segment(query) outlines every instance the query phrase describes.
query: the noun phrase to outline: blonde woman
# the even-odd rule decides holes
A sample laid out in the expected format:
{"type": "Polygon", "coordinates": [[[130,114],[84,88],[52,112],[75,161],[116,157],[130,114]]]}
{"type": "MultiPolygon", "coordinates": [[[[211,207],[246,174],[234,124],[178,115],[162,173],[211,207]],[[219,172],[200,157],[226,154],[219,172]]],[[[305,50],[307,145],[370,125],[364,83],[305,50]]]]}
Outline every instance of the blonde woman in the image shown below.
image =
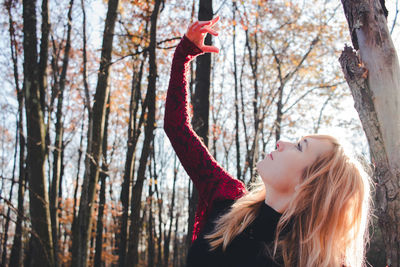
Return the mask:
{"type": "Polygon", "coordinates": [[[219,52],[218,48],[204,45],[205,34],[219,35],[213,28],[219,17],[212,20],[196,22],[191,25],[176,49],[173,60],[165,110],[164,128],[183,166],[198,190],[199,198],[191,247],[187,257],[187,266],[227,266],[231,267],[258,266],[298,266],[303,267],[326,266],[347,266],[358,267],[364,265],[365,246],[370,194],[368,177],[361,174],[361,170],[346,156],[336,139],[330,136],[312,135],[303,138],[296,143],[278,141],[276,150],[271,152],[256,165],[261,179],[248,191],[242,182],[234,178],[217,163],[191,127],[188,112],[188,86],[187,79],[189,62],[197,56],[206,52],[219,52]]]}

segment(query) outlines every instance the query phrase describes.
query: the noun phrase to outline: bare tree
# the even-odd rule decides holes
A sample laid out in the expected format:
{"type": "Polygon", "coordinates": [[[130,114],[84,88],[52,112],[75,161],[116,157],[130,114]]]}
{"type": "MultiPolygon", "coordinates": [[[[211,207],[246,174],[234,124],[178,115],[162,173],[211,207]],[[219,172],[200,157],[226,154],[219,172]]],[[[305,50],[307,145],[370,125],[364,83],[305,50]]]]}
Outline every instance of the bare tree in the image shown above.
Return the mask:
{"type": "MultiPolygon", "coordinates": [[[[209,104],[210,86],[211,60],[211,53],[206,53],[196,58],[196,88],[192,99],[193,107],[193,117],[192,122],[194,130],[203,141],[203,142],[208,148],[209,112],[210,102],[209,104]]],[[[190,183],[191,189],[191,195],[189,195],[189,214],[188,233],[189,233],[193,233],[195,212],[199,197],[197,190],[192,183],[190,183]]],[[[200,0],[198,18],[200,21],[211,20],[213,16],[212,0],[200,0]]],[[[211,34],[207,34],[204,43],[211,46],[212,40],[211,34]]],[[[186,243],[188,249],[192,241],[192,235],[188,234],[186,243]]]]}
{"type": "MultiPolygon", "coordinates": [[[[173,212],[175,204],[176,184],[177,177],[178,171],[176,164],[177,160],[177,156],[175,154],[174,161],[174,169],[173,186],[171,200],[168,214],[169,220],[169,224],[168,233],[164,233],[164,250],[163,248],[164,256],[164,267],[168,267],[169,265],[169,259],[170,243],[173,224],[173,217],[174,219],[173,212]]],[[[175,255],[175,250],[174,253],[175,255]]]]}
{"type": "Polygon", "coordinates": [[[236,18],[237,6],[236,1],[232,1],[233,22],[233,41],[232,39],[233,45],[233,65],[234,69],[233,76],[234,74],[235,98],[235,134],[236,154],[237,176],[236,178],[240,180],[242,179],[241,174],[240,151],[239,130],[239,110],[238,87],[238,74],[237,65],[236,42],[236,18]]]}
{"type": "MultiPolygon", "coordinates": [[[[25,171],[25,143],[23,117],[23,108],[24,104],[23,91],[20,85],[18,65],[18,61],[19,57],[16,37],[15,33],[14,22],[12,14],[13,5],[13,1],[6,1],[4,4],[9,16],[9,26],[10,46],[13,69],[13,75],[15,86],[18,103],[17,130],[17,138],[16,147],[19,146],[19,168],[18,191],[18,202],[17,219],[14,236],[13,244],[10,257],[10,266],[16,266],[21,264],[22,257],[21,256],[22,221],[24,216],[24,206],[23,208],[25,189],[26,178],[25,171]]],[[[6,249],[4,248],[2,261],[5,266],[6,264],[6,258],[5,260],[6,249]]],[[[5,246],[8,240],[5,237],[4,244],[5,246]]],[[[8,233],[7,227],[5,227],[5,233],[8,233]]],[[[8,214],[6,218],[10,218],[8,214]]],[[[13,176],[14,174],[14,168],[13,170],[13,176]]]]}
{"type": "MultiPolygon", "coordinates": [[[[45,76],[43,68],[38,68],[38,63],[36,24],[36,0],[23,0],[24,38],[24,82],[25,100],[27,124],[27,144],[28,148],[27,163],[27,172],[30,188],[29,192],[30,198],[30,214],[32,225],[32,230],[30,244],[30,260],[33,265],[42,266],[53,266],[54,262],[53,245],[51,233],[50,210],[49,212],[48,196],[45,179],[45,163],[46,159],[45,134],[45,127],[43,117],[43,110],[41,105],[43,97],[40,91],[41,79],[40,74],[45,76]],[[39,73],[38,69],[42,70],[39,73]]],[[[42,61],[47,62],[47,51],[41,50],[40,56],[42,61]]],[[[42,23],[47,24],[46,16],[44,15],[42,23]]],[[[47,49],[47,45],[43,44],[41,49],[47,49]]],[[[47,7],[46,1],[44,1],[42,7],[47,7]]],[[[46,42],[48,41],[45,37],[41,41],[46,42]]],[[[45,9],[42,14],[46,14],[45,9]]]]}
{"type": "Polygon", "coordinates": [[[144,56],[140,63],[139,71],[134,68],[133,72],[131,92],[129,114],[127,148],[122,188],[121,189],[121,203],[123,207],[123,211],[120,220],[120,229],[118,243],[119,266],[121,267],[125,266],[125,260],[127,248],[127,232],[128,222],[129,200],[131,196],[130,188],[133,181],[136,151],[136,146],[141,132],[140,130],[144,120],[145,106],[142,104],[142,113],[138,124],[137,119],[137,115],[141,100],[141,85],[143,73],[143,69],[147,53],[144,53],[144,56]]]}
{"type": "Polygon", "coordinates": [[[58,84],[56,83],[55,85],[57,93],[57,109],[56,113],[55,136],[53,159],[53,175],[50,190],[50,213],[52,225],[52,235],[54,246],[55,265],[59,266],[58,253],[58,238],[59,232],[58,225],[59,201],[58,199],[59,189],[61,182],[61,174],[63,162],[62,163],[63,147],[63,135],[64,131],[63,118],[63,100],[66,80],[69,60],[69,53],[71,46],[72,13],[72,9],[74,1],[70,0],[68,12],[68,22],[67,37],[64,54],[62,69],[58,84]]]}
{"type": "MultiPolygon", "coordinates": [[[[104,31],[101,57],[95,98],[94,96],[93,116],[92,119],[93,124],[91,134],[89,137],[88,145],[90,145],[86,151],[91,151],[85,156],[89,162],[89,168],[86,166],[84,179],[82,187],[79,212],[73,233],[72,254],[72,266],[87,266],[87,262],[88,244],[90,240],[90,235],[92,227],[92,218],[94,198],[98,179],[102,152],[102,142],[104,133],[105,113],[109,89],[108,83],[109,77],[109,71],[113,46],[114,28],[117,15],[117,11],[119,0],[110,0],[108,3],[108,8],[104,31]]],[[[89,132],[91,127],[89,125],[89,132]]]]}
{"type": "Polygon", "coordinates": [[[365,0],[354,1],[342,0],[344,10],[348,23],[351,37],[354,48],[358,53],[354,52],[351,47],[345,47],[339,60],[344,74],[352,93],[358,113],[368,140],[374,171],[373,177],[376,185],[376,210],[380,227],[382,231],[385,248],[387,266],[400,266],[400,247],[399,243],[400,229],[400,198],[399,194],[400,166],[399,140],[400,128],[400,68],[397,54],[390,36],[386,21],[387,11],[383,0],[379,1],[365,0]]]}
{"type": "Polygon", "coordinates": [[[137,173],[137,179],[132,191],[131,208],[131,224],[132,230],[130,236],[131,241],[128,248],[128,254],[126,263],[136,266],[138,262],[138,246],[140,226],[139,220],[141,207],[141,200],[146,168],[150,151],[150,144],[154,138],[155,118],[155,111],[156,81],[157,75],[156,52],[156,37],[157,21],[162,0],[156,0],[154,4],[154,8],[151,16],[149,54],[149,71],[147,93],[146,97],[147,117],[144,132],[144,138],[141,156],[139,161],[139,165],[137,173]]]}
{"type": "Polygon", "coordinates": [[[97,220],[96,233],[95,249],[94,262],[94,266],[101,266],[102,261],[103,239],[103,222],[104,208],[106,200],[105,195],[106,179],[108,175],[108,167],[109,163],[107,160],[108,133],[109,118],[110,110],[110,91],[107,102],[105,122],[102,153],[102,166],[101,171],[99,175],[100,179],[100,184],[99,199],[97,220]]]}

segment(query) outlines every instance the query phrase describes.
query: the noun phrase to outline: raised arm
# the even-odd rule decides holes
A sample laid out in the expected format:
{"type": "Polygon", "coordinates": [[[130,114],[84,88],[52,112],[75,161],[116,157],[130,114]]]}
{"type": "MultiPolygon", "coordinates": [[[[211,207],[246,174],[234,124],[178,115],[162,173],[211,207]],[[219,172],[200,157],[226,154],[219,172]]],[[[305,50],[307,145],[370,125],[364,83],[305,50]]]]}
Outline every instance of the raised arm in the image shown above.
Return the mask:
{"type": "Polygon", "coordinates": [[[194,228],[191,241],[195,240],[203,227],[213,207],[214,200],[232,199],[236,199],[242,196],[246,191],[244,184],[238,180],[234,178],[221,167],[211,155],[206,147],[192,128],[189,117],[188,84],[187,79],[190,61],[199,55],[205,52],[214,52],[218,53],[218,48],[204,45],[204,39],[207,33],[218,35],[211,27],[218,21],[218,16],[216,19],[206,22],[196,22],[189,27],[188,31],[177,47],[174,56],[172,64],[170,81],[168,90],[165,110],[164,127],[166,133],[170,140],[173,147],[183,166],[198,190],[199,194],[199,200],[196,212],[194,228]]]}
{"type": "Polygon", "coordinates": [[[171,74],[166,103],[164,123],[164,128],[170,140],[173,147],[186,171],[194,183],[199,192],[199,196],[207,203],[216,199],[235,199],[241,196],[245,192],[245,188],[242,182],[234,178],[221,167],[211,155],[206,147],[192,128],[189,117],[188,86],[187,78],[190,61],[199,55],[205,52],[219,52],[218,48],[211,46],[206,46],[203,44],[204,38],[207,33],[218,35],[211,28],[219,18],[206,22],[196,22],[189,27],[188,31],[177,47],[174,56],[171,70],[171,74]]]}

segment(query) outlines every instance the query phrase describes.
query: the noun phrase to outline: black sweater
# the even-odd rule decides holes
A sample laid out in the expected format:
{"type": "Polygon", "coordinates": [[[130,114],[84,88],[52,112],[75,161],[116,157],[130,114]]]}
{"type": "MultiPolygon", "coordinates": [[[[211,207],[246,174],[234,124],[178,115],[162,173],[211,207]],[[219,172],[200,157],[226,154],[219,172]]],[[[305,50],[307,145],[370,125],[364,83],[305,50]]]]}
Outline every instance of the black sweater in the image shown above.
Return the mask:
{"type": "Polygon", "coordinates": [[[208,250],[209,246],[208,242],[204,239],[204,235],[210,233],[214,228],[216,219],[221,215],[227,212],[234,200],[215,201],[213,210],[203,229],[200,233],[198,237],[193,243],[189,251],[187,259],[187,267],[198,267],[202,266],[213,267],[248,267],[252,266],[256,267],[277,266],[282,266],[273,261],[270,255],[273,248],[273,243],[276,227],[281,215],[263,202],[260,208],[258,217],[246,228],[244,232],[235,237],[231,243],[227,247],[225,252],[222,251],[222,246],[211,252],[208,250]]]}

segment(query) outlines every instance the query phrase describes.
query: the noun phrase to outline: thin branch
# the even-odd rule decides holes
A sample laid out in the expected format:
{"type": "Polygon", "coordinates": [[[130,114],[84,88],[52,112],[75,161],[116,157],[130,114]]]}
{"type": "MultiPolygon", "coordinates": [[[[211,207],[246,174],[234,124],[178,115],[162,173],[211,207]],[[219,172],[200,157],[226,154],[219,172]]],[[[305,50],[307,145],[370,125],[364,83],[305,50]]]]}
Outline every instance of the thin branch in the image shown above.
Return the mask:
{"type": "MultiPolygon", "coordinates": [[[[113,64],[125,59],[125,58],[135,56],[149,51],[149,47],[144,48],[144,49],[136,51],[136,52],[125,55],[109,63],[109,65],[113,65],[113,64]]],[[[175,37],[171,38],[158,42],[156,48],[159,49],[171,49],[176,47],[177,45],[172,46],[168,47],[160,47],[159,45],[163,43],[172,41],[176,40],[180,40],[182,37],[178,36],[180,37],[175,37]]]]}
{"type": "Polygon", "coordinates": [[[315,90],[317,89],[330,88],[340,85],[345,83],[345,81],[343,81],[335,84],[322,86],[320,86],[314,87],[305,92],[302,96],[301,96],[290,106],[284,111],[282,112],[285,113],[289,111],[292,108],[305,97],[310,93],[315,90]]]}
{"type": "Polygon", "coordinates": [[[398,0],[396,0],[396,11],[393,23],[390,31],[390,35],[392,35],[394,28],[396,24],[397,19],[399,11],[398,4],[398,0]]]}

